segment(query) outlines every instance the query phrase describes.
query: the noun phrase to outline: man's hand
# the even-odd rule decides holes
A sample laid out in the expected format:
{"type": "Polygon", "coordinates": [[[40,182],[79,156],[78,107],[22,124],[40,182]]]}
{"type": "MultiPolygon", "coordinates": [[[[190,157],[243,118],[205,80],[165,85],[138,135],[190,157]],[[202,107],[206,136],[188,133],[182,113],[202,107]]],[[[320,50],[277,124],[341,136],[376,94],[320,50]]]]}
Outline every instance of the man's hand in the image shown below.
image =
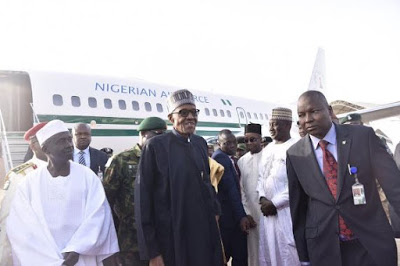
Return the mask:
{"type": "Polygon", "coordinates": [[[261,210],[264,216],[272,216],[277,214],[277,210],[273,203],[269,200],[264,197],[260,198],[261,210]]]}
{"type": "Polygon", "coordinates": [[[256,223],[251,215],[247,215],[247,217],[250,223],[250,229],[255,228],[257,225],[257,223],[256,223]]]}
{"type": "Polygon", "coordinates": [[[241,230],[247,234],[248,234],[250,227],[250,222],[247,216],[243,216],[245,217],[241,218],[240,222],[240,226],[241,230]]]}
{"type": "Polygon", "coordinates": [[[164,261],[163,263],[163,259],[161,255],[158,256],[154,258],[149,261],[149,266],[165,266],[164,261]]]}
{"type": "Polygon", "coordinates": [[[79,258],[79,254],[75,252],[65,252],[67,253],[63,253],[64,262],[63,262],[62,266],[72,266],[76,264],[78,262],[79,258]]]}

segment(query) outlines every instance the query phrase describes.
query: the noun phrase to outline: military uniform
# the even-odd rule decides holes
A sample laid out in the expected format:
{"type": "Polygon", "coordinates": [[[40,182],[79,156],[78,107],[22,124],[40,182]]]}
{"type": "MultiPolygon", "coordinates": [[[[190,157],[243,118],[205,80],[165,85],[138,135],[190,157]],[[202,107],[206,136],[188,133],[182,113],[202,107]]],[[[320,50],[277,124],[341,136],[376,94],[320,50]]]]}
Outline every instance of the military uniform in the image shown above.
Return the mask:
{"type": "Polygon", "coordinates": [[[140,158],[141,150],[137,143],[133,148],[125,151],[113,157],[112,161],[109,167],[107,168],[103,183],[107,198],[113,211],[113,215],[116,216],[116,226],[120,250],[120,258],[123,264],[132,266],[141,265],[148,265],[148,262],[142,261],[139,260],[137,241],[137,237],[136,226],[134,216],[134,183],[136,178],[136,174],[140,158]]]}
{"type": "Polygon", "coordinates": [[[15,193],[19,183],[23,181],[25,176],[32,171],[43,165],[46,165],[47,163],[39,159],[34,156],[32,159],[10,170],[6,176],[4,185],[2,189],[0,189],[0,201],[1,205],[0,212],[0,266],[13,265],[12,260],[12,256],[11,247],[8,239],[6,233],[6,220],[9,214],[10,207],[15,193]]]}

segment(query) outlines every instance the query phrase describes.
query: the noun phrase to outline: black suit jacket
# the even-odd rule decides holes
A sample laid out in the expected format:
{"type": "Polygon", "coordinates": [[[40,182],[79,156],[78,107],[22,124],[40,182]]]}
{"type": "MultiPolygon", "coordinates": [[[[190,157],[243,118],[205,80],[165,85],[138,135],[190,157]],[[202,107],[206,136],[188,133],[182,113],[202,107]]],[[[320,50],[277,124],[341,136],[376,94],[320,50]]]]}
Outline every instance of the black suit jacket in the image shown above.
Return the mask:
{"type": "Polygon", "coordinates": [[[340,213],[346,223],[369,253],[377,265],[393,266],[397,265],[397,252],[392,230],[385,215],[376,186],[376,179],[379,181],[389,201],[398,213],[400,213],[400,172],[379,139],[371,128],[363,126],[345,125],[335,125],[337,137],[338,167],[338,186],[336,199],[332,196],[315,156],[310,138],[306,136],[300,140],[287,151],[287,168],[289,184],[289,195],[293,226],[293,230],[300,261],[311,261],[311,265],[337,266],[341,265],[338,217],[340,213]],[[364,185],[366,197],[366,205],[353,205],[352,186],[356,180],[348,174],[347,164],[358,167],[358,180],[364,185]]]}
{"type": "Polygon", "coordinates": [[[224,228],[231,228],[238,227],[240,221],[246,214],[242,205],[238,179],[234,166],[231,160],[228,155],[223,152],[222,150],[218,149],[213,153],[212,158],[224,167],[224,173],[218,185],[218,192],[217,196],[219,201],[221,205],[221,211],[222,213],[219,222],[220,226],[224,228]]]}
{"type": "Polygon", "coordinates": [[[94,148],[90,147],[89,146],[90,160],[90,167],[92,171],[96,174],[98,173],[99,165],[100,167],[100,168],[104,175],[105,167],[105,166],[108,160],[108,158],[107,154],[94,148]]]}

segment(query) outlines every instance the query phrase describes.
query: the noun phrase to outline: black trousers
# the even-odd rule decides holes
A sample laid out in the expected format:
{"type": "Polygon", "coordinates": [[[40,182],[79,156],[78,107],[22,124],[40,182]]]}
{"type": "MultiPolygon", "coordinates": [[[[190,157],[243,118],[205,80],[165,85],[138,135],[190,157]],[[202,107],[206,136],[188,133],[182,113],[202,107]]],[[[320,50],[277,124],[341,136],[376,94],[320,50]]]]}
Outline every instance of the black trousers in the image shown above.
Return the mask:
{"type": "Polygon", "coordinates": [[[378,266],[373,260],[366,249],[362,246],[358,239],[353,239],[355,240],[346,241],[342,241],[340,244],[341,256],[342,266],[378,266]]]}
{"type": "Polygon", "coordinates": [[[224,247],[225,255],[228,262],[232,256],[232,266],[248,266],[247,241],[247,235],[240,230],[239,226],[236,228],[220,228],[222,240],[224,247]]]}

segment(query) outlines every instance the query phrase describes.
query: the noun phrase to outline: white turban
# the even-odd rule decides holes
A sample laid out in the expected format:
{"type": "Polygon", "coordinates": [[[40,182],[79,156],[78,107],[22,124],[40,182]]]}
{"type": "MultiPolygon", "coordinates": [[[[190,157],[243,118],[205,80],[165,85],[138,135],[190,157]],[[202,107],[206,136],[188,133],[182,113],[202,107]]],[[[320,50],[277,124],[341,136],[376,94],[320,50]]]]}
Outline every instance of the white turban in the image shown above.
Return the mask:
{"type": "Polygon", "coordinates": [[[36,136],[41,147],[46,140],[55,135],[62,132],[69,132],[67,127],[66,127],[65,123],[60,120],[52,120],[36,133],[36,136]]]}

